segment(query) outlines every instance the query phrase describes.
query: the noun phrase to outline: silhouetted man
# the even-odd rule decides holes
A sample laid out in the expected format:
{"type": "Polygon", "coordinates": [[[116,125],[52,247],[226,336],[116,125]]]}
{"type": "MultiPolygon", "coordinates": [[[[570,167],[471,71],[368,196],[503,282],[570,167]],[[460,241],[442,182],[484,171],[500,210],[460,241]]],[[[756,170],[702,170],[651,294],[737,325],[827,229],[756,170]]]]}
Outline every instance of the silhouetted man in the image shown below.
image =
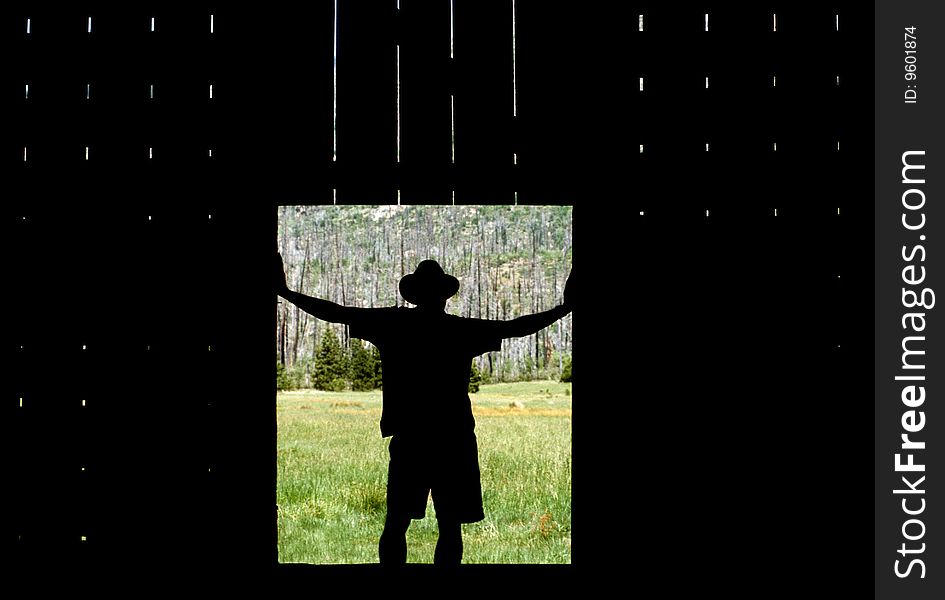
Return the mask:
{"type": "Polygon", "coordinates": [[[383,405],[380,425],[382,437],[390,436],[386,523],[379,544],[380,564],[404,564],[407,556],[406,533],[412,519],[424,519],[428,495],[432,494],[439,532],[433,563],[444,565],[461,563],[463,548],[460,524],[477,522],[484,518],[474,419],[468,394],[468,384],[472,358],[486,352],[501,349],[501,339],[531,335],[570,313],[570,276],[564,290],[564,304],[550,310],[506,321],[463,318],[445,313],[446,301],[459,290],[458,279],[445,273],[435,260],[423,260],[412,274],[405,275],[398,284],[402,297],[417,308],[394,307],[373,309],[348,307],[288,290],[284,269],[279,255],[276,268],[277,293],[317,319],[350,325],[350,335],[372,342],[381,352],[383,384],[383,405]]]}

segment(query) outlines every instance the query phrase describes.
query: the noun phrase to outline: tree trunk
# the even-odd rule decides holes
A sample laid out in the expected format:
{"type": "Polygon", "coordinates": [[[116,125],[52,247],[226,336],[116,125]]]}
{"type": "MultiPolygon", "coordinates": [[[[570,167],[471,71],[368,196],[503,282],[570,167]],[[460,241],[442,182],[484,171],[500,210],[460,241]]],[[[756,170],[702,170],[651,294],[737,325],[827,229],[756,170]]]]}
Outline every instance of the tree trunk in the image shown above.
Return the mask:
{"type": "MultiPolygon", "coordinates": [[[[292,350],[291,355],[292,359],[291,364],[294,365],[297,363],[299,346],[303,333],[302,325],[304,312],[296,306],[294,311],[295,315],[295,332],[292,344],[292,350]]],[[[310,236],[306,236],[306,242],[304,256],[300,270],[299,281],[296,289],[300,293],[305,294],[305,284],[309,258],[311,241],[310,236]]]]}

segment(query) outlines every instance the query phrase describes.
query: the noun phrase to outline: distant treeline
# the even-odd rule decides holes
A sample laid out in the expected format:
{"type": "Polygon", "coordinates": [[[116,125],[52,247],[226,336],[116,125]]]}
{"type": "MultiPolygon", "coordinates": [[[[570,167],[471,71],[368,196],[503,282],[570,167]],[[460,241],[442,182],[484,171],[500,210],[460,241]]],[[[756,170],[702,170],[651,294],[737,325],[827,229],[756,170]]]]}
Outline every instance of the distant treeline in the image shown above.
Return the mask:
{"type": "MultiPolygon", "coordinates": [[[[447,312],[461,316],[505,320],[547,309],[559,304],[571,263],[572,228],[570,207],[470,206],[288,206],[279,210],[279,242],[290,288],[347,306],[364,307],[404,306],[397,287],[402,276],[413,271],[420,261],[432,257],[460,281],[460,291],[447,303],[447,312]]],[[[281,300],[277,319],[277,362],[283,389],[310,386],[335,390],[344,381],[349,389],[367,389],[367,363],[378,355],[372,345],[351,339],[345,326],[318,321],[290,303],[281,300]],[[317,354],[322,353],[333,336],[348,370],[319,364],[317,354]]],[[[474,366],[485,382],[513,381],[561,377],[566,368],[570,378],[571,315],[531,337],[504,340],[502,350],[475,359],[474,366]]]]}
{"type": "MultiPolygon", "coordinates": [[[[349,390],[356,391],[369,391],[383,388],[382,363],[379,351],[373,345],[354,338],[350,339],[348,350],[342,348],[337,337],[332,329],[327,329],[323,336],[318,350],[313,360],[287,368],[277,359],[276,363],[277,377],[277,389],[281,391],[313,388],[321,390],[340,392],[349,390]]],[[[479,391],[480,384],[493,382],[491,376],[482,374],[475,359],[470,366],[468,390],[471,394],[479,391]]],[[[565,360],[559,379],[563,382],[571,382],[571,356],[565,360]]]]}

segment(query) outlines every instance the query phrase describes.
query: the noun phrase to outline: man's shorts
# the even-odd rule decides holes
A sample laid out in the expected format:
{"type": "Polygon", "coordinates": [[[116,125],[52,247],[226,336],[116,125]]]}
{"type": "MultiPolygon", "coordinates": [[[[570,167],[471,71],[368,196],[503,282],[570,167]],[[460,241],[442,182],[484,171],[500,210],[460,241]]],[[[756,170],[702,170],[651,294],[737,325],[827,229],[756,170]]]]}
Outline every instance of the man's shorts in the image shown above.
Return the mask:
{"type": "Polygon", "coordinates": [[[392,437],[389,447],[390,458],[387,489],[387,509],[389,515],[405,515],[412,519],[422,519],[425,515],[428,497],[431,493],[437,518],[462,523],[472,523],[484,519],[477,442],[474,432],[470,432],[436,438],[417,434],[399,434],[392,437]]]}

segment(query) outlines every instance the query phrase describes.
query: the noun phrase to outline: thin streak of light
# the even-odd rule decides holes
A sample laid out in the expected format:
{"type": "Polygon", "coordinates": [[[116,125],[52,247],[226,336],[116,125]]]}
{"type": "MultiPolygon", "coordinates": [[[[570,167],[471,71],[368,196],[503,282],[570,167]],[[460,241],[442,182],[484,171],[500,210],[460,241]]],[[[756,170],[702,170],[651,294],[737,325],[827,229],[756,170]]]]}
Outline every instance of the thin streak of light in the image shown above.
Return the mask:
{"type": "Polygon", "coordinates": [[[516,34],[517,30],[516,21],[517,6],[515,0],[512,0],[512,69],[513,97],[513,117],[517,117],[517,72],[516,57],[517,53],[516,40],[516,34]]]}
{"type": "Polygon", "coordinates": [[[331,76],[331,161],[335,163],[338,159],[338,0],[335,0],[335,7],[334,22],[332,23],[331,44],[332,49],[331,76]]]}
{"type": "Polygon", "coordinates": [[[396,140],[397,144],[396,153],[396,162],[400,163],[401,139],[401,98],[400,91],[401,87],[400,68],[400,47],[398,43],[396,47],[396,79],[397,83],[396,98],[396,140]]]}

